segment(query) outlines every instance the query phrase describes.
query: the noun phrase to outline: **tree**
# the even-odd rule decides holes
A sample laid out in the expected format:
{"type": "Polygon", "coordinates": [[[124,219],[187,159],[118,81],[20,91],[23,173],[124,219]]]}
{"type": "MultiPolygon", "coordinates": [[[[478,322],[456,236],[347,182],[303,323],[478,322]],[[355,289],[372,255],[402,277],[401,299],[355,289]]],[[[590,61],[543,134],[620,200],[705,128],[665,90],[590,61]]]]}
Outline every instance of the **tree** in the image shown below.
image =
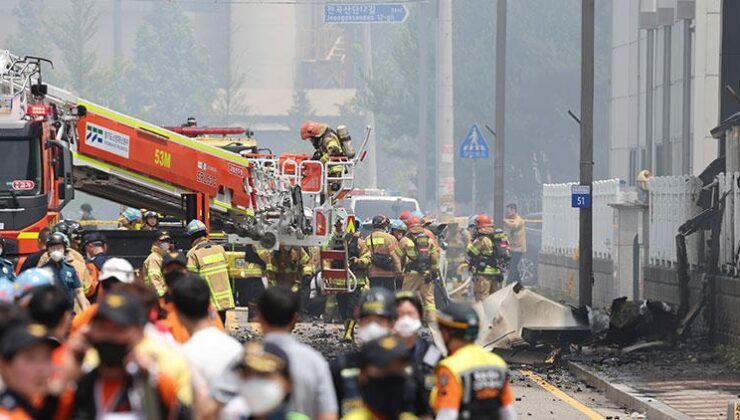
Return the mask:
{"type": "Polygon", "coordinates": [[[204,119],[212,118],[216,93],[216,80],[205,49],[196,39],[192,23],[178,4],[158,2],[153,4],[151,13],[147,17],[137,33],[133,56],[133,63],[127,73],[126,103],[129,111],[148,121],[163,124],[174,124],[185,121],[188,116],[195,116],[204,119]]]}
{"type": "Polygon", "coordinates": [[[13,53],[19,55],[28,55],[45,57],[49,57],[48,45],[50,41],[48,34],[45,30],[31,30],[40,28],[40,24],[44,19],[44,13],[45,7],[44,0],[25,0],[12,9],[12,14],[16,19],[18,25],[18,29],[15,34],[9,34],[6,39],[6,47],[13,53]]]}
{"type": "Polygon", "coordinates": [[[60,51],[60,60],[64,65],[66,72],[62,78],[67,87],[83,97],[89,98],[97,90],[93,88],[94,84],[96,57],[89,44],[96,34],[98,29],[98,20],[100,13],[96,8],[94,0],[70,0],[70,6],[66,15],[59,19],[55,19],[52,24],[47,25],[53,42],[60,51]]]}
{"type": "Polygon", "coordinates": [[[312,117],[315,113],[305,89],[296,89],[293,94],[293,102],[288,114],[288,123],[292,132],[298,132],[302,123],[312,117]]]}
{"type": "Polygon", "coordinates": [[[230,63],[237,63],[240,61],[236,55],[232,40],[239,27],[232,22],[229,26],[227,37],[227,47],[225,53],[226,65],[220,67],[217,78],[218,89],[216,102],[214,108],[218,124],[230,125],[233,116],[244,116],[249,112],[249,108],[246,102],[243,91],[246,78],[245,74],[238,65],[234,66],[230,63]]]}

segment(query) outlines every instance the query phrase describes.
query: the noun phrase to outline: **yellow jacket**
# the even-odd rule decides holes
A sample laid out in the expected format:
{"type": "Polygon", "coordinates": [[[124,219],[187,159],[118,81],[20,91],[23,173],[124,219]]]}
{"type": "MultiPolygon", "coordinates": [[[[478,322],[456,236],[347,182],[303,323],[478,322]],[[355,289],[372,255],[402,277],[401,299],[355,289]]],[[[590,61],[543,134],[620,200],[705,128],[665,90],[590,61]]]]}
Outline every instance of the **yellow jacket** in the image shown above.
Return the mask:
{"type": "Polygon", "coordinates": [[[160,246],[153,245],[149,256],[144,261],[142,269],[145,283],[148,285],[152,286],[156,289],[158,296],[163,297],[166,292],[166,283],[165,283],[162,271],[163,257],[165,252],[160,246]]]}
{"type": "Polygon", "coordinates": [[[523,218],[517,214],[513,218],[507,219],[503,219],[503,224],[508,232],[509,248],[511,252],[515,252],[526,253],[527,249],[526,244],[526,235],[525,222],[523,218]]]}

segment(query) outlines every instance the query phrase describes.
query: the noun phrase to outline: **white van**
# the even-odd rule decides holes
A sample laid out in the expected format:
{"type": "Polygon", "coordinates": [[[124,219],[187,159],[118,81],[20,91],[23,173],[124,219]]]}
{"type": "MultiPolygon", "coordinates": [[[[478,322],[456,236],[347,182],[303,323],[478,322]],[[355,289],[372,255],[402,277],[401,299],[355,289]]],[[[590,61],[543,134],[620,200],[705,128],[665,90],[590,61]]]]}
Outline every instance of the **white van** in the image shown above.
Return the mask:
{"type": "Polygon", "coordinates": [[[341,204],[350,214],[354,214],[356,219],[360,221],[367,221],[376,215],[381,214],[391,219],[398,219],[401,213],[406,210],[413,212],[421,210],[417,201],[413,198],[388,195],[385,191],[376,189],[354,189],[350,197],[342,200],[341,204]]]}

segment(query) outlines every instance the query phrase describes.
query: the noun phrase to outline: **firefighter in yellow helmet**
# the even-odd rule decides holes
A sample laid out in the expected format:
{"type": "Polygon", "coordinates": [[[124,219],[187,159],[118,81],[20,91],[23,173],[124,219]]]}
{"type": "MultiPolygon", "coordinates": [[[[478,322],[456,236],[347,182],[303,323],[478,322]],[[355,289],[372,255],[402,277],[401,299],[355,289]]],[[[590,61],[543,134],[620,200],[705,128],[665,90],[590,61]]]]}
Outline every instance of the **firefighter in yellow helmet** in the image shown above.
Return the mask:
{"type": "Polygon", "coordinates": [[[502,265],[508,260],[508,251],[504,232],[494,229],[493,222],[487,214],[478,214],[474,220],[474,226],[471,241],[467,248],[467,264],[473,275],[475,301],[481,301],[501,288],[503,281],[502,265]]]}
{"type": "Polygon", "coordinates": [[[187,232],[192,242],[191,248],[187,253],[187,266],[188,270],[200,275],[208,284],[211,295],[211,299],[222,320],[225,321],[225,312],[235,306],[228,272],[227,257],[223,247],[210,241],[208,237],[208,230],[204,223],[198,220],[192,220],[187,227],[187,232]]]}
{"type": "Polygon", "coordinates": [[[404,271],[402,290],[416,292],[421,296],[426,322],[434,321],[435,309],[434,281],[439,272],[439,248],[417,217],[412,217],[407,220],[408,232],[399,242],[396,252],[401,261],[404,271]]]}

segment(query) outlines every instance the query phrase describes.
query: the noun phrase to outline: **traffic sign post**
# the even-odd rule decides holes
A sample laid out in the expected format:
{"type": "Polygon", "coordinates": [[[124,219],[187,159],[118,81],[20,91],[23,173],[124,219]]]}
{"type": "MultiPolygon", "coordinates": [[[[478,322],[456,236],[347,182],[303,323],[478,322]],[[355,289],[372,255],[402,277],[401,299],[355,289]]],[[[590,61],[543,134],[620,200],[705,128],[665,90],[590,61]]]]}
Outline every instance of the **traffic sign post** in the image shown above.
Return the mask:
{"type": "Polygon", "coordinates": [[[472,193],[473,213],[477,212],[477,161],[480,159],[488,159],[490,156],[490,148],[478,124],[474,124],[468,131],[465,138],[461,144],[459,150],[459,157],[462,159],[473,159],[472,193]]]}
{"type": "Polygon", "coordinates": [[[592,199],[591,192],[591,187],[587,185],[571,185],[571,204],[572,208],[587,209],[591,208],[592,199]]]}
{"type": "Polygon", "coordinates": [[[408,17],[408,10],[405,4],[399,3],[379,3],[375,4],[361,3],[329,3],[324,5],[324,23],[352,24],[355,23],[404,23],[408,17]]]}

